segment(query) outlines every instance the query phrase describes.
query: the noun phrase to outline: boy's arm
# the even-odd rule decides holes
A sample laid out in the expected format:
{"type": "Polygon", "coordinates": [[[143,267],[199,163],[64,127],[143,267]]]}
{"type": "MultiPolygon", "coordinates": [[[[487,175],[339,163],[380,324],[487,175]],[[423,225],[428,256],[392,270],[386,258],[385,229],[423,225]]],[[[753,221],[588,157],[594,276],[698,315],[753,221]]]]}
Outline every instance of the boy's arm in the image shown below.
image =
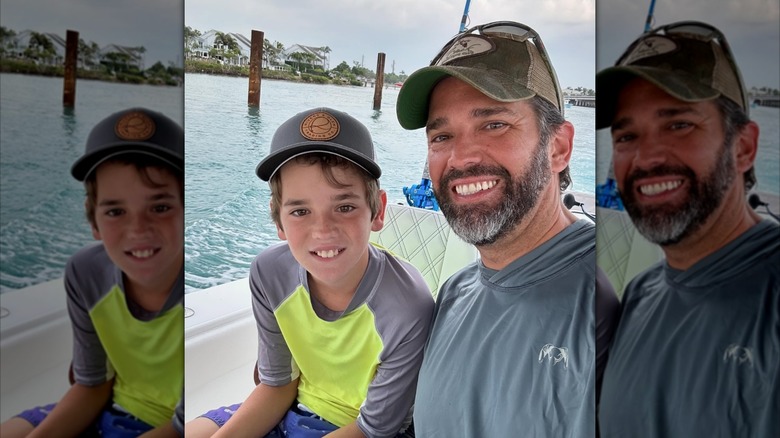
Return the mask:
{"type": "Polygon", "coordinates": [[[256,386],[254,390],[231,418],[212,438],[227,437],[235,438],[264,436],[280,422],[294,401],[297,395],[298,379],[296,379],[286,385],[278,387],[274,387],[261,383],[256,386]]]}
{"type": "Polygon", "coordinates": [[[409,416],[414,400],[419,370],[422,364],[424,347],[427,340],[433,314],[434,304],[432,297],[428,294],[426,284],[422,283],[425,293],[416,299],[409,297],[403,312],[389,315],[398,321],[398,315],[403,315],[403,321],[395,325],[396,329],[387,333],[388,356],[383,358],[368,389],[366,399],[361,408],[356,424],[366,437],[392,437],[396,435],[409,416]]]}
{"type": "Polygon", "coordinates": [[[110,399],[113,385],[113,379],[102,384],[95,386],[88,386],[76,383],[71,387],[39,426],[35,428],[28,438],[45,437],[77,437],[95,421],[110,399]]]}
{"type": "Polygon", "coordinates": [[[140,435],[139,434],[139,438],[178,438],[182,436],[173,426],[173,420],[161,426],[153,429],[140,435]]]}
{"type": "Polygon", "coordinates": [[[326,435],[325,434],[325,438],[365,438],[365,436],[357,424],[357,421],[355,421],[343,427],[326,435]]]}

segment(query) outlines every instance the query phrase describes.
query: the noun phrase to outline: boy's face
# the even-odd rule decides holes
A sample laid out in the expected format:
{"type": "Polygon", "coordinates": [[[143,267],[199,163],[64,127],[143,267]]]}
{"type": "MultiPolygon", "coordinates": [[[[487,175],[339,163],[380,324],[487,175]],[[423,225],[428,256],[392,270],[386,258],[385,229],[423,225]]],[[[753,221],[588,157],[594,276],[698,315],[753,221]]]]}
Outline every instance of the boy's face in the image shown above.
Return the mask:
{"type": "Polygon", "coordinates": [[[281,186],[280,222],[277,226],[279,238],[287,241],[294,257],[308,272],[312,281],[319,287],[353,289],[357,286],[367,267],[369,233],[382,229],[386,196],[383,191],[381,195],[382,205],[374,220],[367,202],[365,184],[355,167],[336,167],[332,169],[336,180],[347,186],[340,188],[334,187],[328,183],[319,164],[310,165],[292,160],[279,169],[281,186]]]}
{"type": "Polygon", "coordinates": [[[111,260],[123,271],[127,287],[136,292],[162,293],[170,290],[180,273],[183,266],[184,237],[183,204],[180,193],[179,183],[174,175],[163,168],[151,167],[146,168],[149,177],[158,187],[149,187],[134,165],[109,162],[99,166],[96,170],[96,192],[94,237],[102,241],[111,260]]]}

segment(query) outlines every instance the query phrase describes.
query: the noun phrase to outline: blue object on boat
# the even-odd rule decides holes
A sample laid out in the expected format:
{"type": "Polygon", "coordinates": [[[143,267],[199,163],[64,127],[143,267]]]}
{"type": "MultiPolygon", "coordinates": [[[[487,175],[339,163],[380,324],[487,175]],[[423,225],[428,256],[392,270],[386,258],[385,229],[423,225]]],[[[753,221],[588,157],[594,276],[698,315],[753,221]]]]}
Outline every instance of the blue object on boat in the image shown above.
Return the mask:
{"type": "Polygon", "coordinates": [[[409,187],[403,187],[403,192],[406,197],[407,203],[411,206],[435,211],[439,211],[439,205],[433,193],[432,183],[430,179],[422,177],[420,184],[414,184],[409,187]]]}
{"type": "Polygon", "coordinates": [[[604,184],[598,184],[596,188],[596,204],[600,207],[623,211],[624,207],[617,191],[616,181],[612,178],[608,178],[604,184]]]}

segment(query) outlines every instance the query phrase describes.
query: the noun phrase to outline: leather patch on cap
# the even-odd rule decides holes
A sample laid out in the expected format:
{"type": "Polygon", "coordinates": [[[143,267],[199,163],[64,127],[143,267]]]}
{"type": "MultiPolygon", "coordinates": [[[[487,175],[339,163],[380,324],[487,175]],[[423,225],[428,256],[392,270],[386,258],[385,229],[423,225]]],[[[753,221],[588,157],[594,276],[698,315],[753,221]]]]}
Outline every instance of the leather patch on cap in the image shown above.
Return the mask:
{"type": "Polygon", "coordinates": [[[338,120],[333,116],[326,112],[318,111],[308,116],[301,122],[300,131],[303,137],[309,140],[322,141],[330,140],[336,137],[340,131],[340,126],[338,120]]]}
{"type": "Polygon", "coordinates": [[[442,56],[436,65],[443,65],[459,59],[485,54],[493,51],[495,47],[494,43],[487,38],[476,35],[468,35],[457,40],[442,56]]]}
{"type": "Polygon", "coordinates": [[[136,141],[141,141],[149,139],[155,133],[156,127],[155,122],[145,113],[138,111],[134,111],[122,116],[117,122],[115,126],[115,133],[121,140],[136,141]]]}
{"type": "Polygon", "coordinates": [[[621,64],[622,65],[631,64],[641,59],[652,57],[672,52],[677,49],[677,44],[669,38],[662,36],[651,36],[642,40],[637,45],[621,64]]]}

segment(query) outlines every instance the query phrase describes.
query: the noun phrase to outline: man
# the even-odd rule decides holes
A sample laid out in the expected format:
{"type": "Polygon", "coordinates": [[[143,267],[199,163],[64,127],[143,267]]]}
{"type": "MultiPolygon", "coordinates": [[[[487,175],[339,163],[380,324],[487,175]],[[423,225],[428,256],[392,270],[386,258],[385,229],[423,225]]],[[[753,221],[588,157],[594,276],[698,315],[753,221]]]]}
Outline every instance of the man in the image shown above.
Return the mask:
{"type": "Polygon", "coordinates": [[[606,278],[595,266],[595,228],[591,222],[576,219],[561,203],[561,191],[570,184],[568,166],[575,132],[571,123],[563,119],[563,95],[538,33],[523,24],[499,21],[472,28],[449,41],[429,66],[410,75],[400,92],[397,107],[398,120],[405,129],[427,128],[429,170],[437,200],[453,231],[478,248],[481,260],[454,275],[442,286],[437,299],[435,315],[421,369],[415,402],[414,429],[420,437],[535,436],[592,436],[595,431],[596,387],[619,303],[606,278]]]}
{"type": "Polygon", "coordinates": [[[749,206],[745,195],[755,182],[753,166],[757,151],[758,125],[748,119],[748,101],[740,73],[723,33],[708,24],[682,21],[655,29],[637,39],[616,64],[596,75],[599,100],[597,128],[611,126],[615,175],[624,206],[640,233],[663,249],[665,259],[639,275],[628,284],[623,300],[623,315],[610,352],[610,361],[605,373],[599,418],[603,437],[681,436],[780,437],[780,263],[780,226],[759,217],[749,206]]]}

